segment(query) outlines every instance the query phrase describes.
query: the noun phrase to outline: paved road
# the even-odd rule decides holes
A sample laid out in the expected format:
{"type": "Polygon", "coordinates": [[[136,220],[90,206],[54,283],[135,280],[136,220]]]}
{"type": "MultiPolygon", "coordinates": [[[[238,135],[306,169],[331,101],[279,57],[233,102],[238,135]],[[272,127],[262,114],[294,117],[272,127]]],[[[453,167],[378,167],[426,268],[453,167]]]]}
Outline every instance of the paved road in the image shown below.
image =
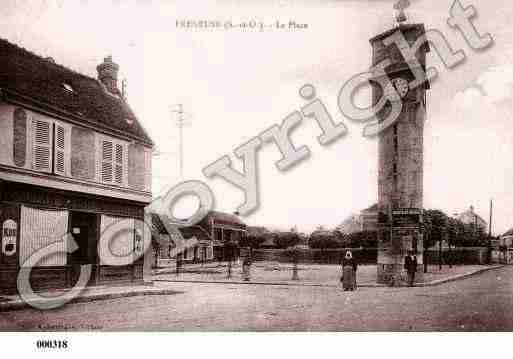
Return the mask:
{"type": "Polygon", "coordinates": [[[112,330],[272,330],[318,330],[341,331],[349,330],[368,331],[374,330],[415,331],[429,331],[438,330],[455,331],[492,330],[496,331],[513,330],[513,265],[501,269],[489,271],[465,280],[424,288],[363,288],[355,292],[344,292],[335,288],[278,286],[171,283],[172,287],[181,292],[173,295],[124,298],[115,300],[73,304],[53,311],[40,312],[30,309],[5,313],[0,313],[0,329],[35,330],[89,330],[93,329],[112,330]]]}

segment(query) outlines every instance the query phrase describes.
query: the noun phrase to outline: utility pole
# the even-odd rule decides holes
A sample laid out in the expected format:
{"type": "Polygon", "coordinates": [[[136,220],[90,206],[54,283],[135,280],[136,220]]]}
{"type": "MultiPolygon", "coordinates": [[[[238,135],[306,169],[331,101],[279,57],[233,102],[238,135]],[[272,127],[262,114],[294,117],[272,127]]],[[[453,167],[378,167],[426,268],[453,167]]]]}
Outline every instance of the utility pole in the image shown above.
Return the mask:
{"type": "Polygon", "coordinates": [[[184,117],[183,104],[178,104],[178,110],[174,110],[172,111],[178,114],[176,125],[178,127],[179,133],[179,168],[180,178],[183,179],[184,159],[183,136],[183,127],[188,124],[185,121],[184,117]]]}
{"type": "Polygon", "coordinates": [[[489,225],[488,242],[488,263],[491,264],[492,260],[492,232],[493,212],[493,199],[491,199],[490,202],[489,221],[489,225]]]}
{"type": "Polygon", "coordinates": [[[493,212],[493,199],[491,199],[490,202],[490,209],[489,216],[490,214],[489,223],[489,236],[491,240],[492,234],[492,230],[493,212]]]}
{"type": "Polygon", "coordinates": [[[122,81],[122,88],[121,93],[122,95],[122,99],[126,101],[127,97],[127,80],[124,78],[122,81]]]}
{"type": "Polygon", "coordinates": [[[444,234],[443,229],[439,228],[439,251],[438,255],[439,263],[439,271],[443,270],[442,269],[442,254],[443,256],[442,249],[442,243],[444,234]]]}

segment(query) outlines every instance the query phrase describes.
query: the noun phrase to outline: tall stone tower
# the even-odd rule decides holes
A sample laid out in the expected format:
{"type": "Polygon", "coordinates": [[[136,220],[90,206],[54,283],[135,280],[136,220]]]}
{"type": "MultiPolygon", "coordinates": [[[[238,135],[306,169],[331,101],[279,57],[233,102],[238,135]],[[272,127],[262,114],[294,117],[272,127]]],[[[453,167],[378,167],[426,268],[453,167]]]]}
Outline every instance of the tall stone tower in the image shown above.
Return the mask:
{"type": "MultiPolygon", "coordinates": [[[[385,46],[384,40],[400,31],[411,47],[425,33],[424,24],[406,24],[402,9],[396,27],[376,36],[370,40],[373,52],[373,66],[377,65],[387,58],[392,63],[385,69],[386,75],[390,80],[402,102],[402,110],[396,121],[379,134],[378,165],[378,209],[379,213],[378,252],[378,283],[393,285],[400,285],[405,281],[404,269],[404,258],[411,249],[416,252],[419,265],[423,263],[422,217],[423,201],[423,131],[426,114],[426,94],[429,84],[427,80],[420,86],[411,89],[409,85],[415,78],[413,71],[422,70],[425,75],[426,61],[426,54],[430,49],[427,43],[416,52],[416,64],[406,60],[398,46],[394,43],[385,46]]],[[[371,81],[374,101],[379,100],[384,92],[373,77],[371,81]]],[[[392,103],[388,103],[377,115],[382,122],[390,112],[392,103]]],[[[423,273],[419,268],[417,278],[423,273]]]]}

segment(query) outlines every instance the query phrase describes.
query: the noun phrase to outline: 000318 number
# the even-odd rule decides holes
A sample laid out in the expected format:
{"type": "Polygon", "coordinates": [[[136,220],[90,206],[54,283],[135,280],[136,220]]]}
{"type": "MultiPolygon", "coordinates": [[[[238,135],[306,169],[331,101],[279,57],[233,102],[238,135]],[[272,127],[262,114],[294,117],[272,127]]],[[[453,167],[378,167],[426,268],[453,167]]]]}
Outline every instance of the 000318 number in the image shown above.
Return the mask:
{"type": "Polygon", "coordinates": [[[67,349],[68,347],[68,341],[66,340],[38,340],[36,343],[37,348],[40,349],[67,349]]]}

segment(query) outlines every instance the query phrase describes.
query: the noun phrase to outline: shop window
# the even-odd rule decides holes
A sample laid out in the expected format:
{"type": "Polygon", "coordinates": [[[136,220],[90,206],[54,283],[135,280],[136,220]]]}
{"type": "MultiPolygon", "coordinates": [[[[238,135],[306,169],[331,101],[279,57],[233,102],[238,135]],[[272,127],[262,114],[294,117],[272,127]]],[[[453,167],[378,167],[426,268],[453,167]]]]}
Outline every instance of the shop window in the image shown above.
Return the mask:
{"type": "Polygon", "coordinates": [[[131,218],[109,216],[107,215],[101,215],[100,236],[100,242],[98,249],[101,264],[112,265],[116,263],[108,263],[117,260],[114,258],[119,258],[119,263],[116,265],[124,264],[127,262],[132,262],[129,256],[134,253],[135,241],[135,219],[131,218]]]}
{"type": "Polygon", "coordinates": [[[45,210],[23,206],[21,207],[21,224],[22,222],[20,237],[20,251],[19,260],[21,266],[61,266],[66,265],[67,259],[67,252],[66,254],[67,243],[65,239],[68,228],[68,211],[50,210],[45,210]],[[53,243],[54,249],[58,250],[58,253],[44,257],[38,262],[27,263],[26,260],[39,250],[47,247],[53,243]]]}

